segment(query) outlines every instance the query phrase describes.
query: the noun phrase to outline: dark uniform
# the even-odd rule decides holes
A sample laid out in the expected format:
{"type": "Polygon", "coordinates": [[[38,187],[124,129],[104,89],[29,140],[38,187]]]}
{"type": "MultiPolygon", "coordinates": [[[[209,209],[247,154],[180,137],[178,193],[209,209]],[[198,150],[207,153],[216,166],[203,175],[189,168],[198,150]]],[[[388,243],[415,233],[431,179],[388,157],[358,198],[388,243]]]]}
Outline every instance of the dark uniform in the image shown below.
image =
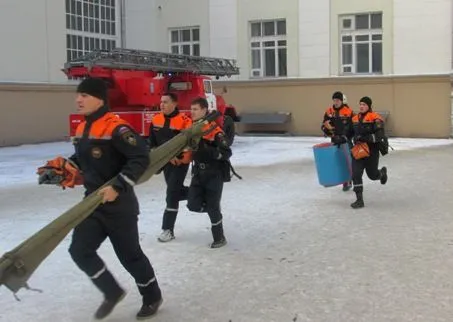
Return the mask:
{"type": "Polygon", "coordinates": [[[230,147],[223,131],[214,123],[210,123],[205,129],[216,126],[214,130],[201,139],[197,149],[193,152],[193,156],[192,178],[189,190],[188,202],[187,206],[190,211],[199,212],[207,212],[211,222],[211,229],[214,242],[211,245],[212,248],[217,248],[227,244],[224,235],[221,209],[220,205],[222,194],[224,181],[228,179],[230,168],[230,164],[228,161],[232,154],[230,147]]]}
{"type": "MultiPolygon", "coordinates": [[[[166,208],[163,215],[162,228],[163,232],[158,241],[166,242],[174,238],[174,228],[179,208],[179,201],[187,199],[188,188],[184,186],[184,181],[187,174],[190,163],[191,152],[187,150],[182,152],[177,158],[182,161],[176,164],[171,162],[167,163],[163,169],[165,180],[167,185],[166,196],[166,208]]],[[[154,115],[150,128],[149,144],[151,149],[159,146],[173,138],[183,130],[192,126],[192,122],[190,118],[183,114],[176,108],[171,114],[167,115],[161,113],[154,115]]]]}
{"type": "MultiPolygon", "coordinates": [[[[127,123],[108,111],[106,106],[87,116],[85,121],[78,126],[74,141],[75,153],[70,159],[76,163],[82,172],[87,195],[95,191],[113,177],[118,176],[113,186],[119,194],[116,200],[101,205],[86,219],[74,229],[72,240],[69,251],[73,259],[80,269],[84,271],[105,296],[105,300],[98,312],[98,318],[102,318],[125,294],[97,253],[97,249],[108,236],[121,263],[134,278],[139,291],[143,298],[143,306],[149,306],[155,311],[162,301],[161,292],[152,266],[140,247],[137,223],[139,212],[139,205],[133,186],[144,172],[149,164],[149,156],[146,141],[138,135],[134,131],[127,123]]],[[[138,318],[145,312],[139,312],[138,318]]]]}
{"type": "MultiPolygon", "coordinates": [[[[325,111],[321,128],[325,135],[331,138],[331,142],[336,145],[347,143],[350,148],[352,147],[352,136],[353,138],[352,119],[354,113],[350,107],[344,104],[339,107],[331,106],[325,111]],[[331,128],[326,127],[326,123],[330,124],[331,128]]],[[[343,94],[340,92],[335,92],[332,97],[332,99],[339,99],[343,102],[343,94]]],[[[347,182],[343,184],[343,190],[345,191],[350,190],[351,186],[351,182],[347,182]]]]}
{"type": "Polygon", "coordinates": [[[363,142],[368,145],[370,153],[369,157],[357,160],[352,157],[353,184],[357,199],[351,206],[353,208],[360,208],[364,207],[363,194],[363,182],[362,178],[364,170],[365,170],[370,180],[380,180],[381,184],[385,184],[387,181],[387,168],[385,167],[378,169],[381,146],[387,143],[385,143],[386,138],[384,128],[384,122],[381,116],[377,113],[373,112],[371,108],[372,102],[370,98],[365,97],[360,100],[369,106],[369,111],[365,113],[360,113],[354,116],[352,120],[353,124],[354,138],[354,143],[363,142]]]}

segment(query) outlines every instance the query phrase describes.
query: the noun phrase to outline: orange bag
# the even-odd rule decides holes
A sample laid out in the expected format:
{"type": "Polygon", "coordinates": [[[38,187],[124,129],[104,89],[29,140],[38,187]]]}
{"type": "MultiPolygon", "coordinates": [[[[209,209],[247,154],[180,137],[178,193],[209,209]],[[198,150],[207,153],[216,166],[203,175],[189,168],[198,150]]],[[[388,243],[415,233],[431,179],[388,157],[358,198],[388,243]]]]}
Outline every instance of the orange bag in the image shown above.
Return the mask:
{"type": "Polygon", "coordinates": [[[352,156],[357,160],[365,158],[370,156],[370,150],[368,144],[365,142],[358,142],[351,150],[352,156]]]}
{"type": "Polygon", "coordinates": [[[49,183],[56,184],[64,189],[67,187],[72,188],[77,185],[83,185],[83,177],[80,172],[76,165],[69,160],[62,157],[58,157],[52,160],[47,161],[46,165],[38,168],[37,174],[41,176],[49,175],[53,178],[47,177],[47,179],[51,179],[49,183]],[[53,181],[56,180],[56,182],[53,181]]]}

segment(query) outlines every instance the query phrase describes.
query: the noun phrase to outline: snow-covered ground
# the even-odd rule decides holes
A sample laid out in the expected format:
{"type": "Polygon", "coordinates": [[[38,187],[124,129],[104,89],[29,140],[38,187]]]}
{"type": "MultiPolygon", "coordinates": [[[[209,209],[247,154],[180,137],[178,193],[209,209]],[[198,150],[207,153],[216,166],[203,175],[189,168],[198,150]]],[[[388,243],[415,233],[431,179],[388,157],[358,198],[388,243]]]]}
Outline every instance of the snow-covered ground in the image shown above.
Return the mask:
{"type": "MultiPolygon", "coordinates": [[[[155,236],[160,232],[165,190],[162,176],[157,176],[136,188],[142,210],[139,223],[142,247],[151,260],[162,288],[165,300],[160,313],[151,321],[160,322],[289,322],[314,321],[356,322],[451,321],[453,292],[451,275],[453,228],[451,213],[453,206],[453,148],[451,140],[390,139],[395,151],[381,161],[389,167],[389,183],[385,186],[365,180],[365,209],[354,211],[348,206],[354,199],[352,192],[343,193],[339,187],[326,189],[318,185],[313,159],[312,145],[328,141],[323,138],[299,137],[237,137],[234,147],[233,164],[244,180],[235,180],[225,185],[222,207],[228,246],[213,251],[207,247],[211,239],[208,216],[191,213],[181,204],[176,227],[176,240],[166,244],[157,243],[155,236]]],[[[80,200],[83,189],[63,190],[56,187],[37,185],[36,168],[57,155],[71,155],[73,146],[67,142],[0,148],[0,254],[11,249],[80,200]]],[[[102,297],[84,274],[78,270],[67,252],[70,234],[41,265],[29,281],[31,287],[42,289],[42,294],[22,290],[17,294],[22,301],[17,303],[5,287],[0,288],[0,321],[22,322],[67,321],[90,321],[102,297]]],[[[98,252],[129,294],[106,321],[132,321],[141,301],[131,277],[124,271],[107,240],[98,252]]]]}
{"type": "MultiPolygon", "coordinates": [[[[313,159],[313,145],[324,142],[328,142],[327,138],[319,137],[244,137],[238,136],[234,144],[234,154],[232,161],[235,166],[260,166],[291,162],[296,162],[306,160],[313,159]]],[[[45,161],[53,158],[58,155],[69,156],[73,153],[73,145],[69,142],[58,142],[54,143],[50,143],[31,145],[24,145],[17,147],[12,147],[0,148],[0,188],[10,185],[29,183],[34,183],[37,179],[35,173],[37,167],[43,165],[45,161]]],[[[411,150],[413,149],[453,144],[453,140],[447,139],[421,139],[399,138],[390,138],[390,145],[397,151],[411,150]]]]}

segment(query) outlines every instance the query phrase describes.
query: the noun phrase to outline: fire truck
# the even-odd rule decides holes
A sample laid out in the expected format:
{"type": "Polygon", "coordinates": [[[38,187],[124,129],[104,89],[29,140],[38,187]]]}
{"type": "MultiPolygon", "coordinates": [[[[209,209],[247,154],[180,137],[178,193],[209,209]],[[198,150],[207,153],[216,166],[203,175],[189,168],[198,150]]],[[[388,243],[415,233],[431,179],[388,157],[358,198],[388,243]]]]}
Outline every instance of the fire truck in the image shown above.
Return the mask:
{"type": "MultiPolygon", "coordinates": [[[[197,97],[203,97],[207,99],[210,111],[216,110],[221,114],[216,121],[224,130],[231,144],[233,143],[235,132],[235,122],[240,121],[234,105],[227,105],[222,95],[216,95],[213,89],[211,77],[220,78],[239,74],[239,69],[234,60],[218,58],[200,57],[151,51],[117,48],[112,50],[96,50],[65,63],[63,71],[69,79],[82,79],[88,77],[98,77],[104,79],[108,85],[108,103],[111,111],[127,121],[144,137],[148,137],[152,116],[160,111],[159,105],[162,94],[166,92],[171,92],[177,94],[179,110],[190,117],[190,102],[197,97]]],[[[75,130],[84,117],[78,114],[70,114],[69,119],[69,133],[71,137],[75,134],[75,130]]]]}

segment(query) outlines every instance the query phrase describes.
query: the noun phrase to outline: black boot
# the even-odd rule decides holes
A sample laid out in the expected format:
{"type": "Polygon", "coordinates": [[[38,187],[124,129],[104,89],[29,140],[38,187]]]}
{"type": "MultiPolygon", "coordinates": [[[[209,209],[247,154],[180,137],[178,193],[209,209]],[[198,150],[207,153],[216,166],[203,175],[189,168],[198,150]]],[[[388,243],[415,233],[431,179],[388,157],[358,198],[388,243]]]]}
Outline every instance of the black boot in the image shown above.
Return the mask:
{"type": "Polygon", "coordinates": [[[387,173],[387,169],[386,167],[382,167],[380,171],[381,175],[380,180],[381,184],[384,185],[387,183],[388,178],[387,173]]]}
{"type": "Polygon", "coordinates": [[[136,316],[137,320],[141,320],[149,318],[155,315],[162,304],[163,300],[162,296],[159,300],[150,304],[143,304],[136,316]]]}
{"type": "Polygon", "coordinates": [[[352,181],[351,181],[344,183],[342,189],[342,190],[346,192],[350,190],[352,187],[352,181]]]}
{"type": "Polygon", "coordinates": [[[357,200],[351,204],[351,206],[353,209],[357,209],[362,208],[364,207],[364,203],[363,196],[362,192],[356,192],[356,194],[357,200]]]}
{"type": "Polygon", "coordinates": [[[123,300],[126,294],[126,293],[123,289],[122,292],[114,298],[107,299],[106,297],[97,310],[95,314],[95,318],[99,320],[103,319],[109,315],[113,310],[116,305],[122,300],[123,300]]]}
{"type": "Polygon", "coordinates": [[[104,271],[98,276],[92,279],[92,281],[97,288],[104,294],[104,300],[98,309],[95,314],[95,319],[102,319],[109,315],[117,304],[125,297],[126,293],[120,286],[111,273],[108,269],[104,268],[104,271]]]}
{"type": "Polygon", "coordinates": [[[227,244],[226,238],[225,238],[223,229],[223,225],[224,224],[220,223],[216,225],[211,227],[212,235],[214,240],[213,243],[211,243],[210,247],[213,248],[219,248],[227,244]]]}
{"type": "Polygon", "coordinates": [[[214,242],[210,244],[210,247],[214,249],[215,248],[219,248],[225,246],[227,243],[227,241],[225,237],[221,237],[223,238],[217,241],[212,241],[214,242]]]}

